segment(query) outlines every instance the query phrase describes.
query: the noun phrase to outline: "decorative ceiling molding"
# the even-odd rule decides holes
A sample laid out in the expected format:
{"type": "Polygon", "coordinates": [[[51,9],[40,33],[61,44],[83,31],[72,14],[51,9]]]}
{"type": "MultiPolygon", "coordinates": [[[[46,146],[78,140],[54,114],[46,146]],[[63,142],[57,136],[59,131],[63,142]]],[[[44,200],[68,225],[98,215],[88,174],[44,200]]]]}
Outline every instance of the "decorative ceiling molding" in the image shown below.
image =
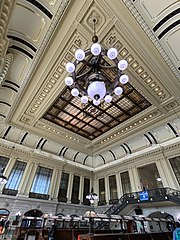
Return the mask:
{"type": "Polygon", "coordinates": [[[180,81],[180,74],[178,70],[170,58],[167,54],[163,47],[161,46],[160,42],[154,33],[152,29],[150,29],[150,28],[143,18],[141,14],[140,14],[135,6],[132,2],[131,0],[123,0],[124,3],[129,10],[132,14],[141,27],[147,35],[156,48],[158,50],[162,57],[170,68],[179,81],[180,81]]]}
{"type": "Polygon", "coordinates": [[[0,72],[2,69],[4,64],[5,64],[4,62],[6,59],[5,55],[6,56],[9,43],[9,41],[7,37],[7,33],[10,16],[15,6],[16,2],[17,1],[7,0],[1,0],[0,17],[0,72]]]}

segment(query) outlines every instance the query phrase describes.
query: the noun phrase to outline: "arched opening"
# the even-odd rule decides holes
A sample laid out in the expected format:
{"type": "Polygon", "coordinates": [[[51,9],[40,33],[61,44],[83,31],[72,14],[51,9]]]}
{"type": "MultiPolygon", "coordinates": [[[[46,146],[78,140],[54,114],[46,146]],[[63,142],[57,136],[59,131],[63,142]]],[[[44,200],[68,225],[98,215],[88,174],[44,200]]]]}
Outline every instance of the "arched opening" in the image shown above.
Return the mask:
{"type": "Polygon", "coordinates": [[[66,216],[62,213],[58,213],[55,215],[59,217],[57,218],[60,218],[66,216]]]}
{"type": "Polygon", "coordinates": [[[150,221],[149,227],[150,225],[150,229],[153,233],[153,231],[157,231],[161,230],[165,232],[168,231],[172,231],[174,230],[174,226],[173,221],[174,223],[174,217],[170,214],[163,211],[159,211],[151,213],[148,217],[154,219],[155,221],[151,222],[150,221]],[[167,221],[156,221],[156,219],[158,220],[159,219],[163,219],[167,220],[167,221]],[[169,220],[171,221],[168,222],[168,219],[169,220]]]}
{"type": "Polygon", "coordinates": [[[30,210],[24,213],[24,216],[29,217],[42,217],[43,214],[44,213],[37,209],[33,209],[31,210],[30,210]]]}
{"type": "Polygon", "coordinates": [[[10,212],[6,209],[2,208],[1,210],[0,208],[0,218],[4,217],[8,217],[10,212]]]}

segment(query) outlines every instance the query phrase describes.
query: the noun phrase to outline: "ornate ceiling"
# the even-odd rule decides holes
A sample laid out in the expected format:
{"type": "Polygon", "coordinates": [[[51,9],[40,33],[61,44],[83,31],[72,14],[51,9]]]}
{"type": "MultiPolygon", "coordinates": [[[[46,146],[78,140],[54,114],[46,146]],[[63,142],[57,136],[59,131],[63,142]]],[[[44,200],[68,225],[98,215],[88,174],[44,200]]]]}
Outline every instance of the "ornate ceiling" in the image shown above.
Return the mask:
{"type": "MultiPolygon", "coordinates": [[[[164,125],[165,132],[167,121],[174,122],[179,111],[180,67],[180,50],[179,46],[180,32],[180,1],[166,0],[121,0],[60,0],[19,0],[15,1],[3,0],[0,9],[0,115],[0,124],[1,138],[19,143],[32,148],[50,149],[54,146],[53,153],[65,156],[69,150],[69,159],[82,153],[81,164],[92,154],[92,149],[104,161],[108,159],[116,159],[119,155],[114,153],[119,146],[123,146],[127,152],[132,152],[134,142],[131,141],[133,136],[136,143],[136,136],[145,135],[153,142],[153,129],[164,125]],[[120,56],[128,61],[129,66],[126,72],[130,79],[122,97],[115,99],[112,104],[97,108],[92,105],[81,106],[80,101],[69,96],[69,89],[65,87],[64,80],[67,74],[65,70],[66,62],[74,60],[74,52],[79,48],[88,49],[92,43],[91,39],[93,34],[93,18],[97,20],[96,30],[100,43],[107,48],[116,47],[120,56]],[[14,133],[19,131],[21,137],[17,140],[14,133]],[[107,156],[107,151],[112,156],[107,156]]],[[[173,128],[177,127],[177,133],[179,137],[177,122],[173,128]]],[[[148,145],[148,141],[142,145],[148,145]]]]}

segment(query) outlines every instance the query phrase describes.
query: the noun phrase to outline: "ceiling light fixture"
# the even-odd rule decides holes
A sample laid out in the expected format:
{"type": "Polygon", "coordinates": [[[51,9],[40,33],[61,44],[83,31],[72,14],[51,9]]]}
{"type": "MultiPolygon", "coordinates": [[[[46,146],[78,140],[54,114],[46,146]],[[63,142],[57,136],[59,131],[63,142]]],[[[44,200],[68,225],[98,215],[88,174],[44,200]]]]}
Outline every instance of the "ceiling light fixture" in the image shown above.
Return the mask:
{"type": "Polygon", "coordinates": [[[91,204],[95,202],[94,201],[98,199],[98,196],[95,192],[94,194],[93,188],[92,188],[90,193],[86,196],[87,197],[85,198],[89,200],[91,204]]]}
{"type": "Polygon", "coordinates": [[[93,43],[90,49],[86,50],[79,49],[75,52],[75,56],[76,60],[74,62],[68,62],[66,65],[66,70],[70,75],[65,78],[65,84],[71,88],[71,92],[72,96],[76,97],[80,97],[82,103],[85,104],[90,100],[96,106],[103,102],[110,103],[112,100],[114,94],[118,96],[122,94],[123,90],[122,85],[126,84],[129,79],[128,75],[124,74],[123,71],[127,68],[128,64],[126,60],[118,60],[118,52],[116,48],[111,48],[107,50],[98,43],[98,38],[95,34],[95,27],[96,19],[93,19],[94,27],[94,35],[92,38],[93,43]],[[110,79],[109,74],[110,70],[111,71],[115,72],[115,79],[110,79]],[[77,68],[79,64],[81,64],[81,68],[77,68]]]}
{"type": "Polygon", "coordinates": [[[3,167],[0,171],[0,184],[6,184],[8,180],[7,179],[3,174],[4,170],[6,169],[4,168],[3,167]]]}

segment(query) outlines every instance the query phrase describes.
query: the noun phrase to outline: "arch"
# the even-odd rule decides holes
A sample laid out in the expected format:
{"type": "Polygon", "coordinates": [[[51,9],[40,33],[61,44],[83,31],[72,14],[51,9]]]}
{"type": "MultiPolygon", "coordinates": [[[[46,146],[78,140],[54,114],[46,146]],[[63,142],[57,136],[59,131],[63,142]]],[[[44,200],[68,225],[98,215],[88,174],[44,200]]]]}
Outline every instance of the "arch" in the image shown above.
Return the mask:
{"type": "Polygon", "coordinates": [[[147,217],[154,218],[163,218],[168,219],[174,221],[174,217],[170,214],[162,211],[158,211],[154,212],[148,215],[150,216],[147,217]]]}
{"type": "Polygon", "coordinates": [[[174,229],[174,217],[170,214],[166,212],[162,211],[155,211],[157,212],[153,212],[147,216],[153,219],[165,219],[169,221],[162,222],[158,222],[158,225],[156,221],[153,221],[149,223],[150,225],[150,229],[155,229],[159,231],[160,230],[161,232],[164,228],[164,231],[173,231],[174,229]]]}
{"type": "Polygon", "coordinates": [[[59,217],[57,218],[60,218],[66,216],[62,213],[58,213],[55,215],[59,217]]]}
{"type": "Polygon", "coordinates": [[[8,210],[4,208],[0,208],[0,216],[9,216],[10,213],[9,210],[8,210]]]}
{"type": "Polygon", "coordinates": [[[43,214],[44,213],[37,209],[33,209],[31,210],[30,210],[24,213],[24,216],[29,217],[42,217],[43,214]]]}

